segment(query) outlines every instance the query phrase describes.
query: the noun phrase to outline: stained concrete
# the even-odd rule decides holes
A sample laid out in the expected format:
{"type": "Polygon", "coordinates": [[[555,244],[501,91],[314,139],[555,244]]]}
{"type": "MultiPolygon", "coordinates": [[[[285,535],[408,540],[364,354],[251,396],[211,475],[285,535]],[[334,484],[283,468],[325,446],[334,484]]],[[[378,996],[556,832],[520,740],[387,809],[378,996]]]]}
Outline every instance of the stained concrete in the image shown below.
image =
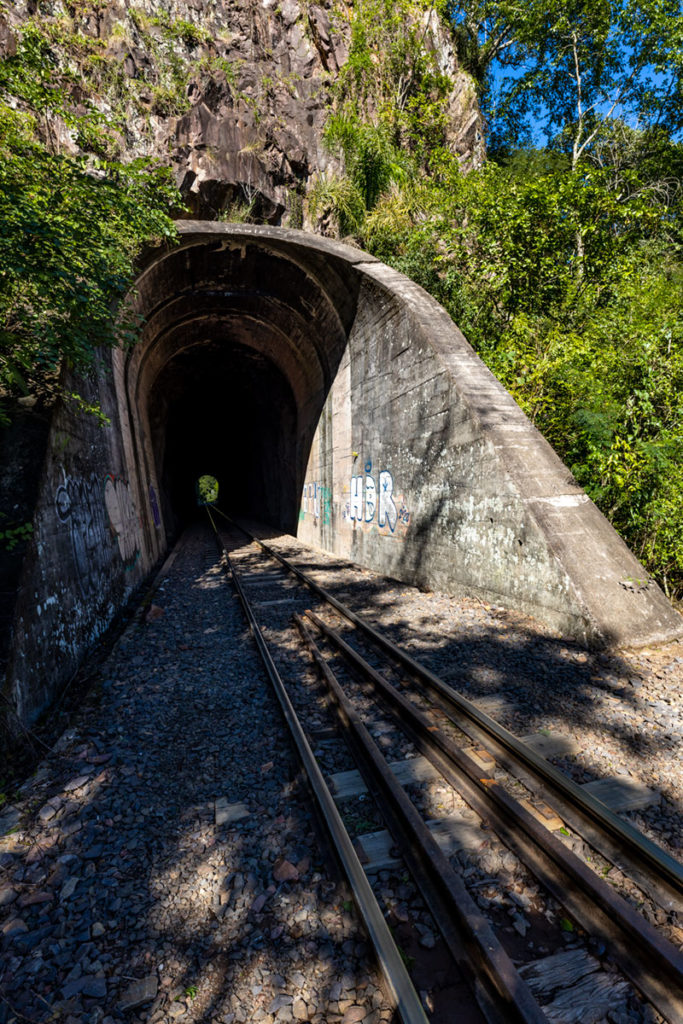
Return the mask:
{"type": "Polygon", "coordinates": [[[192,481],[205,472],[218,478],[223,508],[295,533],[304,541],[405,581],[457,594],[468,594],[530,612],[569,637],[597,644],[636,645],[682,635],[682,620],[545,441],[479,359],[442,308],[415,284],[361,251],[303,232],[256,226],[180,221],[180,245],[148,253],[127,302],[143,320],[142,337],[133,350],[105,354],[92,380],[73,383],[86,399],[100,402],[109,426],[62,406],[55,411],[34,523],[34,539],[24,567],[5,694],[14,710],[11,721],[30,722],[43,710],[130,593],[148,574],[195,508],[192,481]]]}

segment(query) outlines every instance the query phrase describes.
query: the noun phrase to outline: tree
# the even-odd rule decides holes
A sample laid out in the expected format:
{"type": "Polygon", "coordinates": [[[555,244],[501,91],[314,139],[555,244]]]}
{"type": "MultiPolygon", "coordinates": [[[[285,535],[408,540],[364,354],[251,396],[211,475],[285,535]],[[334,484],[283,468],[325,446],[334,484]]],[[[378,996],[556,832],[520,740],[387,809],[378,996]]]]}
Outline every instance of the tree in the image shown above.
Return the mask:
{"type": "Polygon", "coordinates": [[[67,84],[47,41],[30,22],[18,44],[17,52],[0,63],[0,402],[14,395],[55,386],[57,370],[65,362],[80,371],[89,367],[99,346],[131,341],[137,326],[125,313],[114,317],[114,308],[133,280],[135,260],[143,244],[176,235],[168,210],[179,200],[166,169],[141,162],[122,164],[107,156],[110,140],[108,123],[94,107],[78,110],[70,103],[67,84]],[[80,142],[80,152],[62,153],[57,126],[66,127],[80,142]]]}
{"type": "Polygon", "coordinates": [[[574,169],[595,143],[604,123],[614,118],[641,130],[660,128],[673,137],[683,128],[683,16],[678,0],[530,0],[523,4],[485,0],[455,0],[450,10],[463,58],[479,81],[486,105],[493,148],[513,148],[543,127],[548,143],[567,151],[574,169]],[[498,73],[495,89],[491,75],[495,65],[498,73]]]}

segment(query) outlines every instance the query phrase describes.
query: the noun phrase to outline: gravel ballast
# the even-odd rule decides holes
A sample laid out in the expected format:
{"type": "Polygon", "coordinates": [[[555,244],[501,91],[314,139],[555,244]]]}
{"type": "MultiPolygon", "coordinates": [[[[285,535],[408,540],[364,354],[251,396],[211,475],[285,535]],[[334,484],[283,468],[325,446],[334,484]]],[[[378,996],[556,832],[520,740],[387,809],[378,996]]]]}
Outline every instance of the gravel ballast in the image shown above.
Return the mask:
{"type": "Polygon", "coordinates": [[[15,804],[21,815],[17,829],[0,840],[1,1023],[62,1019],[71,1024],[110,1024],[114,1021],[300,1021],[378,1024],[392,1015],[348,894],[331,867],[314,831],[307,791],[296,786],[298,771],[281,718],[208,531],[194,531],[174,563],[145,622],[128,628],[104,668],[101,683],[15,804]]]}
{"type": "MultiPolygon", "coordinates": [[[[298,768],[236,599],[226,582],[209,530],[192,530],[144,619],[128,627],[100,672],[100,680],[58,744],[1,819],[9,833],[0,839],[0,1023],[62,1019],[69,1024],[112,1024],[116,1021],[301,1021],[378,1024],[392,1014],[350,899],[318,838],[306,789],[297,786],[298,768]]],[[[634,822],[679,858],[683,849],[683,767],[680,756],[683,643],[636,652],[595,653],[564,641],[531,619],[479,601],[421,592],[306,548],[289,536],[270,536],[269,542],[421,661],[519,735],[543,732],[571,738],[576,753],[555,762],[581,783],[616,775],[642,782],[661,795],[649,809],[629,813],[634,822]]]]}

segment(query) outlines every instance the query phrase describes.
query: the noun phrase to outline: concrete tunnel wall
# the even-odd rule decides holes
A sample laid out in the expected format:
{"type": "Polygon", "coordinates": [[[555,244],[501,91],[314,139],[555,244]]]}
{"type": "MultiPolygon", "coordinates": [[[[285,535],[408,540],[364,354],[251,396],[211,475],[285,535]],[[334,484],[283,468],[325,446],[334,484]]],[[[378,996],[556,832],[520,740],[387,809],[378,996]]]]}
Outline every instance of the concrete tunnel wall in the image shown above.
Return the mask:
{"type": "Polygon", "coordinates": [[[5,692],[23,723],[43,711],[135,587],[149,574],[192,509],[191,484],[204,471],[219,477],[222,502],[233,511],[297,534],[301,540],[405,581],[458,594],[470,594],[531,613],[569,637],[589,642],[634,646],[683,635],[682,620],[545,441],[472,350],[443,309],[414,283],[362,252],[306,233],[273,228],[180,221],[180,246],[148,255],[129,301],[145,322],[140,341],[132,351],[103,354],[99,373],[78,386],[84,397],[99,401],[110,422],[105,428],[63,406],[55,414],[34,525],[34,543],[24,568],[5,692]]]}

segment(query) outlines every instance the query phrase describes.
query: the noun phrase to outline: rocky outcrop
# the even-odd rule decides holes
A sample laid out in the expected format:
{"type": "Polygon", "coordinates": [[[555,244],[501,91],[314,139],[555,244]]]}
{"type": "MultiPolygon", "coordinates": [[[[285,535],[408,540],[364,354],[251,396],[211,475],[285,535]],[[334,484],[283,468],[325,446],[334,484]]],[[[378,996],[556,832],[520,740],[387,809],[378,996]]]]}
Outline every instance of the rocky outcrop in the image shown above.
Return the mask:
{"type": "MultiPolygon", "coordinates": [[[[236,218],[248,211],[252,220],[299,227],[305,224],[306,195],[316,176],[340,170],[339,162],[324,149],[322,134],[331,103],[333,81],[348,59],[352,5],[339,0],[310,4],[300,0],[173,0],[116,0],[105,5],[56,1],[40,4],[41,17],[60,28],[54,33],[56,57],[80,73],[83,85],[71,85],[74,102],[93,103],[111,119],[122,158],[151,156],[171,165],[191,216],[206,218],[236,218]],[[69,33],[86,41],[69,46],[69,33]]],[[[440,69],[451,78],[447,143],[467,167],[482,158],[481,117],[469,76],[459,70],[448,30],[433,11],[415,13],[423,22],[424,40],[437,56],[440,69]]],[[[35,9],[35,0],[23,0],[0,30],[0,45],[12,45],[15,30],[35,9]]],[[[63,149],[77,149],[77,141],[64,125],[56,126],[63,149]]]]}

